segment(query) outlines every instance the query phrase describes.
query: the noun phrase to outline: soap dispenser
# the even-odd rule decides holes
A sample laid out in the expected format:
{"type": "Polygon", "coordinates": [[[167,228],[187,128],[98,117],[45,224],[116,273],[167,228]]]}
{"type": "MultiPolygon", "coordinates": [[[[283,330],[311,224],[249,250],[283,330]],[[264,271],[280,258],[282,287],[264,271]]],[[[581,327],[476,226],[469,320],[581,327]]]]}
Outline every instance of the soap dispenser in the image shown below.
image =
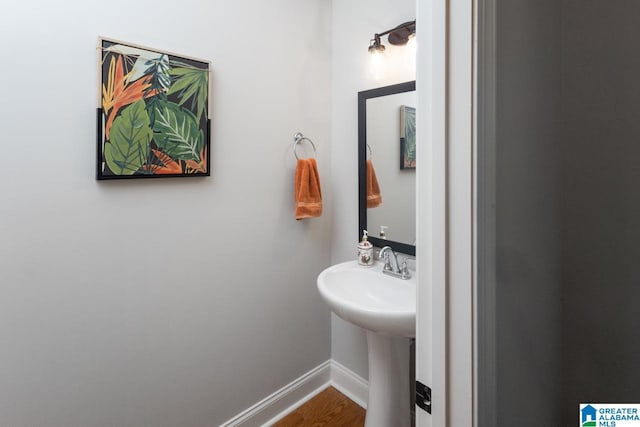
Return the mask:
{"type": "Polygon", "coordinates": [[[386,241],[386,230],[390,227],[383,225],[380,226],[380,231],[379,235],[381,239],[385,239],[386,241]]]}
{"type": "Polygon", "coordinates": [[[373,254],[373,246],[368,240],[368,234],[367,230],[363,230],[363,234],[362,239],[358,246],[358,264],[364,266],[372,266],[374,261],[373,254]]]}

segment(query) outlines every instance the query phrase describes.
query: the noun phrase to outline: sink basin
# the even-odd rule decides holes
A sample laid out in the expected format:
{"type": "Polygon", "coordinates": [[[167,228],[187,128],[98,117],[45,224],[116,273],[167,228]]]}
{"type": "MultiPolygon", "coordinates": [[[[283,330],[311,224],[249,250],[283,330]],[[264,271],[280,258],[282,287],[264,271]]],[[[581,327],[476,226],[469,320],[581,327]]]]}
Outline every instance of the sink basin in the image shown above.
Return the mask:
{"type": "Polygon", "coordinates": [[[360,266],[356,261],[349,261],[329,267],[318,276],[317,283],[318,289],[321,295],[333,312],[343,319],[369,331],[387,335],[411,338],[415,337],[416,293],[416,284],[415,273],[411,279],[405,280],[382,274],[382,263],[378,262],[369,267],[360,266]]]}
{"type": "Polygon", "coordinates": [[[416,284],[415,273],[410,279],[406,280],[382,274],[383,265],[380,261],[369,267],[360,266],[355,260],[328,267],[317,277],[318,291],[334,313],[343,319],[366,330],[368,353],[368,398],[366,412],[365,427],[410,427],[411,421],[409,410],[412,380],[409,373],[409,357],[402,357],[403,351],[408,354],[409,338],[415,337],[416,297],[416,284]]]}

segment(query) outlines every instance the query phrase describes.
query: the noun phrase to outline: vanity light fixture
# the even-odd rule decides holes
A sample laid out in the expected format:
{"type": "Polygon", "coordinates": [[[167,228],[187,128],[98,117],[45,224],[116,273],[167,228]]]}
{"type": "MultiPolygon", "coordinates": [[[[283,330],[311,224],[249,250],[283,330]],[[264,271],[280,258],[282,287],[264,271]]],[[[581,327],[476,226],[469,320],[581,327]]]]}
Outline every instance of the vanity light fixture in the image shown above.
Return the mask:
{"type": "Polygon", "coordinates": [[[416,29],[416,21],[412,20],[401,24],[396,27],[374,35],[373,39],[370,40],[370,44],[368,50],[370,54],[379,54],[385,52],[385,46],[380,42],[380,37],[388,35],[388,42],[393,45],[400,46],[406,45],[411,38],[415,37],[416,29]]]}
{"type": "Polygon", "coordinates": [[[369,53],[374,54],[382,53],[385,51],[385,47],[380,41],[380,36],[379,34],[375,34],[373,39],[370,40],[370,45],[368,49],[369,53]]]}
{"type": "Polygon", "coordinates": [[[370,54],[370,72],[372,77],[376,80],[381,79],[385,73],[386,66],[384,59],[385,47],[381,42],[381,37],[387,35],[389,43],[396,46],[403,46],[409,44],[411,47],[409,52],[414,52],[408,54],[415,59],[415,52],[414,41],[416,30],[416,20],[403,23],[393,28],[380,33],[376,33],[370,41],[368,51],[370,54]]]}

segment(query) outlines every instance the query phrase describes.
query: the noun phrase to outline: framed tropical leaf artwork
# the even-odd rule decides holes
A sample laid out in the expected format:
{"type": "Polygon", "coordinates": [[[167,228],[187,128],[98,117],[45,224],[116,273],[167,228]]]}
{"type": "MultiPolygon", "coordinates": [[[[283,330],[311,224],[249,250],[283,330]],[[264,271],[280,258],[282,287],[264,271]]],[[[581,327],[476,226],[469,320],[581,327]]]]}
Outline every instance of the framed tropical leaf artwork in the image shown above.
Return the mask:
{"type": "Polygon", "coordinates": [[[97,113],[97,180],[168,177],[210,176],[210,62],[172,54],[127,43],[99,38],[99,107],[97,113]]]}
{"type": "Polygon", "coordinates": [[[400,108],[400,169],[416,169],[416,111],[414,107],[402,106],[400,108]]]}

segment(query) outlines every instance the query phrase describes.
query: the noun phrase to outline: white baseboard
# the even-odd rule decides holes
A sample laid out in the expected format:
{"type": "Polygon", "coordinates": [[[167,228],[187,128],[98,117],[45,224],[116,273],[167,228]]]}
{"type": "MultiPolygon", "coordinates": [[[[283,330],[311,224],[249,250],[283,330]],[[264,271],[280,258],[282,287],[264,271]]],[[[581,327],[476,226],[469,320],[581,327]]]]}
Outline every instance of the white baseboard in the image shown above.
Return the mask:
{"type": "Polygon", "coordinates": [[[365,409],[367,408],[368,392],[368,381],[364,379],[346,367],[332,359],[331,361],[331,385],[348,397],[360,406],[365,409]]]}
{"type": "Polygon", "coordinates": [[[330,359],[272,394],[236,416],[225,422],[219,427],[262,427],[271,425],[328,387],[333,386],[360,406],[366,409],[368,386],[367,381],[340,364],[330,359]]]}

